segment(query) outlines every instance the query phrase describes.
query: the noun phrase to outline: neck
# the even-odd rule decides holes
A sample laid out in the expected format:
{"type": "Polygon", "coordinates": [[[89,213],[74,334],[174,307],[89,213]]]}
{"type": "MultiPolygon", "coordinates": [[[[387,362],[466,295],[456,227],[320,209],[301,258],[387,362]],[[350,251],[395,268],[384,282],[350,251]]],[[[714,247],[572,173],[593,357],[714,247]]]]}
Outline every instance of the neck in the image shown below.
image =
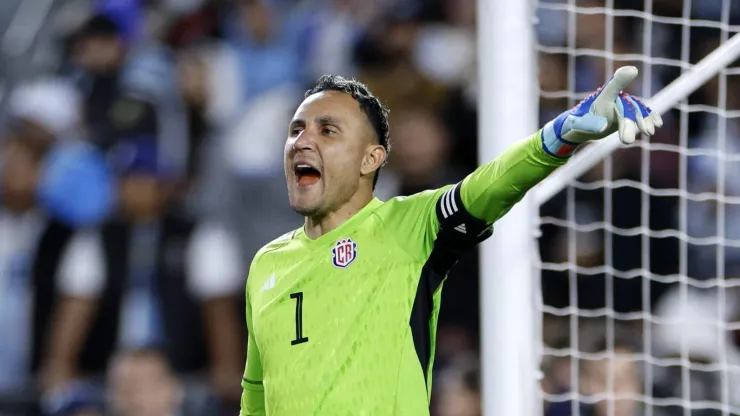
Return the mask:
{"type": "Polygon", "coordinates": [[[339,227],[372,201],[373,197],[372,191],[367,193],[362,192],[358,192],[348,201],[336,209],[334,209],[320,215],[305,217],[304,228],[307,237],[311,239],[316,239],[339,227]]]}

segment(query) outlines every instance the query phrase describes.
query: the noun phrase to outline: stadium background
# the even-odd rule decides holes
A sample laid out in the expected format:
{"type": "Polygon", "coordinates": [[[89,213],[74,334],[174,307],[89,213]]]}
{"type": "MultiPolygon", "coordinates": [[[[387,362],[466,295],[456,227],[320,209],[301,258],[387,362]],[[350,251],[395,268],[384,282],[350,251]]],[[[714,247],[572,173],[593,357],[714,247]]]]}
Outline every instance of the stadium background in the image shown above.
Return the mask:
{"type": "MultiPolygon", "coordinates": [[[[362,79],[391,109],[392,151],[376,192],[383,199],[455,182],[477,166],[476,142],[507,132],[499,126],[486,126],[480,133],[476,107],[476,0],[5,0],[0,3],[0,60],[3,192],[18,191],[0,198],[0,415],[52,414],[101,415],[104,404],[124,415],[236,415],[244,356],[243,284],[252,255],[261,245],[302,222],[287,206],[281,155],[287,122],[305,90],[320,74],[333,73],[362,79]],[[56,148],[75,147],[81,142],[91,144],[102,157],[71,151],[67,160],[82,171],[66,182],[43,175],[56,148]],[[100,222],[95,209],[110,199],[87,170],[104,162],[117,178],[114,212],[100,222]],[[141,311],[155,303],[161,312],[144,316],[128,315],[128,307],[141,311]],[[47,197],[24,202],[22,194],[27,191],[47,197]]],[[[480,415],[478,391],[479,367],[478,257],[473,252],[452,272],[444,293],[435,371],[433,415],[480,415]]],[[[540,53],[539,78],[542,91],[565,91],[569,71],[576,74],[576,92],[587,92],[602,83],[607,59],[585,56],[569,69],[566,54],[540,53]]],[[[617,312],[642,311],[641,279],[619,280],[607,292],[604,275],[578,280],[578,308],[595,309],[610,305],[617,312]]],[[[598,360],[582,365],[578,385],[573,387],[567,358],[545,361],[544,391],[554,393],[577,389],[588,394],[606,391],[605,364],[598,360]]],[[[546,46],[563,46],[568,33],[568,11],[539,11],[538,42],[546,46]]],[[[576,13],[577,47],[604,50],[604,13],[576,13]]],[[[625,228],[640,225],[640,190],[614,189],[615,224],[625,228]]],[[[657,189],[677,187],[677,154],[652,152],[649,184],[657,189]]],[[[666,238],[652,240],[651,270],[662,275],[677,272],[678,241],[666,238]]],[[[614,51],[625,53],[642,51],[638,18],[624,18],[614,21],[614,51]]],[[[614,391],[641,393],[641,363],[626,360],[612,367],[614,391]]],[[[565,274],[547,271],[542,281],[545,304],[559,307],[569,305],[569,280],[565,274]]],[[[642,257],[634,238],[615,236],[611,259],[616,270],[630,270],[642,257]]],[[[656,31],[654,55],[678,59],[681,49],[679,25],[663,25],[656,31]]],[[[567,234],[562,228],[546,226],[541,243],[543,260],[562,261],[567,234]]],[[[677,198],[651,198],[651,229],[672,228],[677,198]]],[[[577,191],[578,219],[600,218],[605,208],[601,191],[577,191]]],[[[626,353],[640,351],[639,323],[619,323],[614,349],[626,353]]],[[[580,351],[597,351],[604,348],[603,321],[581,323],[580,351]]],[[[694,28],[691,38],[692,63],[718,44],[719,30],[694,28]]],[[[568,322],[545,316],[544,339],[550,346],[567,346],[568,322]]],[[[578,264],[593,265],[604,261],[604,247],[586,234],[578,248],[578,264]]],[[[640,154],[619,152],[613,178],[639,178],[640,154]]],[[[542,95],[540,119],[543,123],[573,104],[564,98],[542,95]]],[[[695,1],[691,16],[718,21],[722,1],[695,1]]],[[[658,90],[681,73],[678,67],[655,65],[651,93],[658,90]]],[[[695,252],[692,277],[712,276],[715,264],[711,254],[695,252]]],[[[682,16],[682,1],[653,0],[653,15],[682,16]]],[[[676,143],[679,118],[669,115],[655,142],[676,143]]],[[[693,141],[712,127],[708,118],[692,114],[688,128],[693,141]]],[[[717,105],[716,84],[710,83],[691,97],[694,103],[717,105]]],[[[655,396],[676,394],[676,376],[656,377],[655,396]]],[[[543,207],[543,216],[563,216],[564,194],[543,207]]],[[[614,8],[643,10],[643,0],[614,0],[614,8]]],[[[570,403],[545,406],[549,416],[572,414],[570,403]]],[[[615,414],[640,414],[639,404],[621,401],[615,414]]],[[[708,378],[691,399],[715,394],[708,378]]],[[[668,287],[654,283],[651,302],[657,304],[668,287]]],[[[603,405],[584,406],[582,414],[605,415],[603,405]]],[[[581,7],[604,7],[604,0],[577,0],[581,7]]],[[[740,2],[732,2],[731,21],[740,19],[740,2]]],[[[697,220],[696,227],[711,227],[711,214],[697,220]]],[[[585,178],[598,179],[602,171],[595,167],[585,178]]],[[[700,179],[706,164],[691,165],[700,179]]],[[[727,96],[735,108],[740,95],[727,96]]],[[[737,80],[732,79],[728,91],[737,91],[737,80]]]]}

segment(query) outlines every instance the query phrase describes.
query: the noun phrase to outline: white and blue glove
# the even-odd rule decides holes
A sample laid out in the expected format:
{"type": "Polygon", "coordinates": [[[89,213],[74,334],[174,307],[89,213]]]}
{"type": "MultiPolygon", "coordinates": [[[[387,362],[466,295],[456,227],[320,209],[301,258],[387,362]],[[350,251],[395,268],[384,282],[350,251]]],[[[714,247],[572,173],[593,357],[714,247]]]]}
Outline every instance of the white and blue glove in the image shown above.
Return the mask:
{"type": "Polygon", "coordinates": [[[563,113],[545,125],[542,132],[542,144],[546,152],[557,157],[569,157],[579,145],[587,141],[602,139],[617,131],[621,143],[630,144],[634,142],[637,132],[652,136],[657,128],[661,127],[663,123],[660,116],[638,100],[622,91],[636,78],[638,71],[636,67],[627,66],[619,68],[609,80],[600,88],[582,101],[572,109],[563,113]]]}

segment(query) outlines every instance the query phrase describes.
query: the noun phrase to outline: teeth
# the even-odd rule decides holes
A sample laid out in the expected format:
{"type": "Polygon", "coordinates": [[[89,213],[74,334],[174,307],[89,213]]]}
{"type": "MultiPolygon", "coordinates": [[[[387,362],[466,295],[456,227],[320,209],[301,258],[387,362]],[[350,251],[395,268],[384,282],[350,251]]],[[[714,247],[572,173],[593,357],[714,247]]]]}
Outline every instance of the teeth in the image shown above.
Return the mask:
{"type": "Polygon", "coordinates": [[[297,168],[301,169],[310,168],[308,169],[312,168],[308,165],[303,164],[299,164],[298,166],[297,164],[297,168]]]}

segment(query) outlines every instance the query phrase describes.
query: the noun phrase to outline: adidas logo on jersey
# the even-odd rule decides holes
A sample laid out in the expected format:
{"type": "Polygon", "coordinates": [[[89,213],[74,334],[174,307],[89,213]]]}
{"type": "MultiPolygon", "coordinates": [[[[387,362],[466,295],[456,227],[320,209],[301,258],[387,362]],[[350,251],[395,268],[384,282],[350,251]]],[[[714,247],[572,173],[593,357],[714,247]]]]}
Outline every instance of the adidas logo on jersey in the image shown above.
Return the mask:
{"type": "Polygon", "coordinates": [[[276,277],[275,273],[273,273],[264,284],[260,290],[260,292],[264,292],[271,289],[275,287],[276,281],[276,277]]]}
{"type": "Polygon", "coordinates": [[[454,229],[459,232],[464,234],[468,233],[467,232],[465,224],[461,224],[454,228],[454,229]]]}

